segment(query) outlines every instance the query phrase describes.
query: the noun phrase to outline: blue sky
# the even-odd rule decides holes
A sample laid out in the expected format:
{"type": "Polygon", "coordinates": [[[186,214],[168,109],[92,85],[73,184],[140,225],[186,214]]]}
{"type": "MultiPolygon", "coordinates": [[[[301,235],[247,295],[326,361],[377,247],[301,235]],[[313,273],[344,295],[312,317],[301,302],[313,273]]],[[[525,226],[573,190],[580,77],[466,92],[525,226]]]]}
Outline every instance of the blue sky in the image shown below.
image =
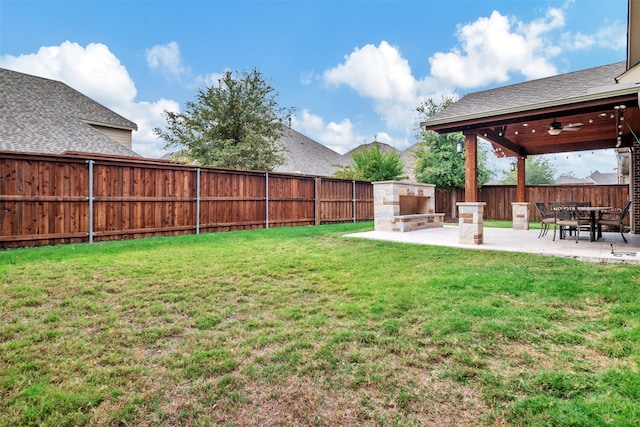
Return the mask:
{"type": "MultiPolygon", "coordinates": [[[[280,1],[192,1],[62,1],[0,0],[0,67],[63,81],[81,92],[137,123],[140,129],[134,133],[133,150],[147,157],[161,157],[163,142],[155,138],[151,129],[164,125],[163,110],[179,111],[187,101],[194,101],[197,89],[213,83],[224,71],[260,70],[278,92],[281,106],[296,107],[293,128],[341,153],[375,139],[402,149],[416,143],[416,107],[425,99],[466,93],[626,60],[627,0],[517,0],[330,1],[318,0],[280,1]]],[[[593,171],[612,172],[618,166],[612,150],[549,156],[557,172],[586,177],[593,171]]],[[[507,170],[508,160],[492,160],[494,167],[507,170]]]]}

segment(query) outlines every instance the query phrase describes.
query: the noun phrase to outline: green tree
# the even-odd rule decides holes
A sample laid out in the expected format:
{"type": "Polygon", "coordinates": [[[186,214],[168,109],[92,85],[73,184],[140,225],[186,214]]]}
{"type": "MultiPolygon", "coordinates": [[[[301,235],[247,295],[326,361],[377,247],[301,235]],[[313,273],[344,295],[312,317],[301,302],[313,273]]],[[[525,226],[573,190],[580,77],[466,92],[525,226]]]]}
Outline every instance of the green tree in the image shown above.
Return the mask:
{"type": "MultiPolygon", "coordinates": [[[[433,132],[425,132],[423,139],[418,145],[415,156],[416,158],[415,175],[418,182],[433,184],[438,188],[444,189],[465,188],[465,159],[463,154],[457,153],[456,148],[457,141],[464,140],[462,133],[440,134],[433,132]]],[[[478,154],[478,185],[482,185],[489,181],[493,173],[486,165],[488,152],[479,145],[478,154]]]]}
{"type": "Polygon", "coordinates": [[[398,180],[406,178],[403,174],[404,164],[399,154],[395,151],[383,152],[380,147],[380,143],[375,141],[373,147],[369,148],[364,148],[352,154],[352,163],[347,166],[338,166],[339,170],[332,176],[343,179],[353,179],[369,181],[375,181],[398,180]]]}
{"type": "MultiPolygon", "coordinates": [[[[552,184],[555,180],[555,171],[549,159],[538,157],[527,157],[525,161],[525,184],[529,185],[552,184]]],[[[517,171],[503,171],[503,178],[501,182],[505,184],[513,185],[517,184],[517,171]]]]}
{"type": "MultiPolygon", "coordinates": [[[[418,182],[433,184],[438,188],[444,189],[465,188],[465,162],[464,155],[456,152],[456,143],[465,138],[461,133],[441,134],[430,131],[422,132],[422,139],[418,144],[415,156],[415,167],[414,172],[418,182]]],[[[443,98],[439,103],[430,98],[420,106],[416,108],[422,119],[427,119],[443,110],[455,102],[455,98],[452,96],[443,98]]],[[[486,149],[478,145],[478,186],[482,185],[489,181],[494,172],[486,166],[488,153],[486,149]]]]}
{"type": "Polygon", "coordinates": [[[278,93],[256,68],[250,72],[243,71],[239,73],[226,72],[216,85],[212,85],[198,90],[196,100],[187,102],[184,113],[176,113],[164,110],[164,116],[167,121],[166,131],[156,127],[153,132],[166,141],[164,148],[180,147],[180,156],[197,164],[221,167],[255,170],[271,170],[285,161],[278,141],[284,130],[284,120],[292,114],[295,109],[280,107],[276,100],[278,93]]]}

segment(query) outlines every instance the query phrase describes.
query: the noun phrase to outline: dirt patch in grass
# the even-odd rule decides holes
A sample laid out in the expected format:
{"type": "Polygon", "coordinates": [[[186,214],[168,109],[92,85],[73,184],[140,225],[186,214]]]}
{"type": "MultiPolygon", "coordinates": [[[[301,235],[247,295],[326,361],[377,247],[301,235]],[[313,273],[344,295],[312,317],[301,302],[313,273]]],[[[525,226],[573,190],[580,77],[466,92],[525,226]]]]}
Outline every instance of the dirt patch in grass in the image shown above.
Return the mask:
{"type": "Polygon", "coordinates": [[[478,391],[449,380],[441,380],[432,372],[408,369],[403,373],[418,384],[412,392],[388,394],[375,385],[352,389],[326,388],[327,378],[290,377],[281,384],[252,384],[245,387],[244,404],[218,404],[211,408],[211,418],[215,425],[227,423],[240,426],[258,425],[265,426],[286,425],[291,426],[326,425],[357,426],[366,425],[407,425],[440,426],[458,425],[475,426],[483,425],[491,410],[483,402],[478,391]]]}

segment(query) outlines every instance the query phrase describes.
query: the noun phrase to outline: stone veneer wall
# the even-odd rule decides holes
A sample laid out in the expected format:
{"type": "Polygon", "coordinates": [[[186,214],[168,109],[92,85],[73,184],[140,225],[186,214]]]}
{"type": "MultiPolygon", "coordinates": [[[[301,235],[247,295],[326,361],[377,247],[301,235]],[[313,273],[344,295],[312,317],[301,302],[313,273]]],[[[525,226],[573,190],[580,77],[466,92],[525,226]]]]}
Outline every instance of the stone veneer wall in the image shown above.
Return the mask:
{"type": "Polygon", "coordinates": [[[530,213],[529,210],[530,203],[526,202],[512,202],[512,228],[518,230],[529,230],[530,213]]]}
{"type": "Polygon", "coordinates": [[[484,210],[486,203],[484,202],[458,202],[457,204],[459,212],[459,244],[478,245],[483,244],[484,240],[483,231],[483,220],[484,210]]]}
{"type": "MultiPolygon", "coordinates": [[[[405,232],[420,229],[438,227],[442,227],[444,223],[444,213],[435,213],[435,185],[395,181],[374,182],[374,222],[376,231],[384,231],[405,232]],[[400,215],[400,196],[426,197],[426,212],[412,214],[400,215]]],[[[424,208],[424,199],[420,206],[424,208]]]]}

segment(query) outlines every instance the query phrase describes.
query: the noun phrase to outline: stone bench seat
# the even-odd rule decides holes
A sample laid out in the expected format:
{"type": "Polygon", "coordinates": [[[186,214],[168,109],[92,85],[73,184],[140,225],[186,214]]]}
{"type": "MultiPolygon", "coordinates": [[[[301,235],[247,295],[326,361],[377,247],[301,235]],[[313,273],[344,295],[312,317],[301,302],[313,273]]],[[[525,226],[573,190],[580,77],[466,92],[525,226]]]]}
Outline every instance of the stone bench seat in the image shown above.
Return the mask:
{"type": "Polygon", "coordinates": [[[444,224],[444,213],[422,213],[416,214],[398,215],[391,218],[391,231],[398,232],[406,232],[414,230],[429,228],[442,227],[444,224]]]}

